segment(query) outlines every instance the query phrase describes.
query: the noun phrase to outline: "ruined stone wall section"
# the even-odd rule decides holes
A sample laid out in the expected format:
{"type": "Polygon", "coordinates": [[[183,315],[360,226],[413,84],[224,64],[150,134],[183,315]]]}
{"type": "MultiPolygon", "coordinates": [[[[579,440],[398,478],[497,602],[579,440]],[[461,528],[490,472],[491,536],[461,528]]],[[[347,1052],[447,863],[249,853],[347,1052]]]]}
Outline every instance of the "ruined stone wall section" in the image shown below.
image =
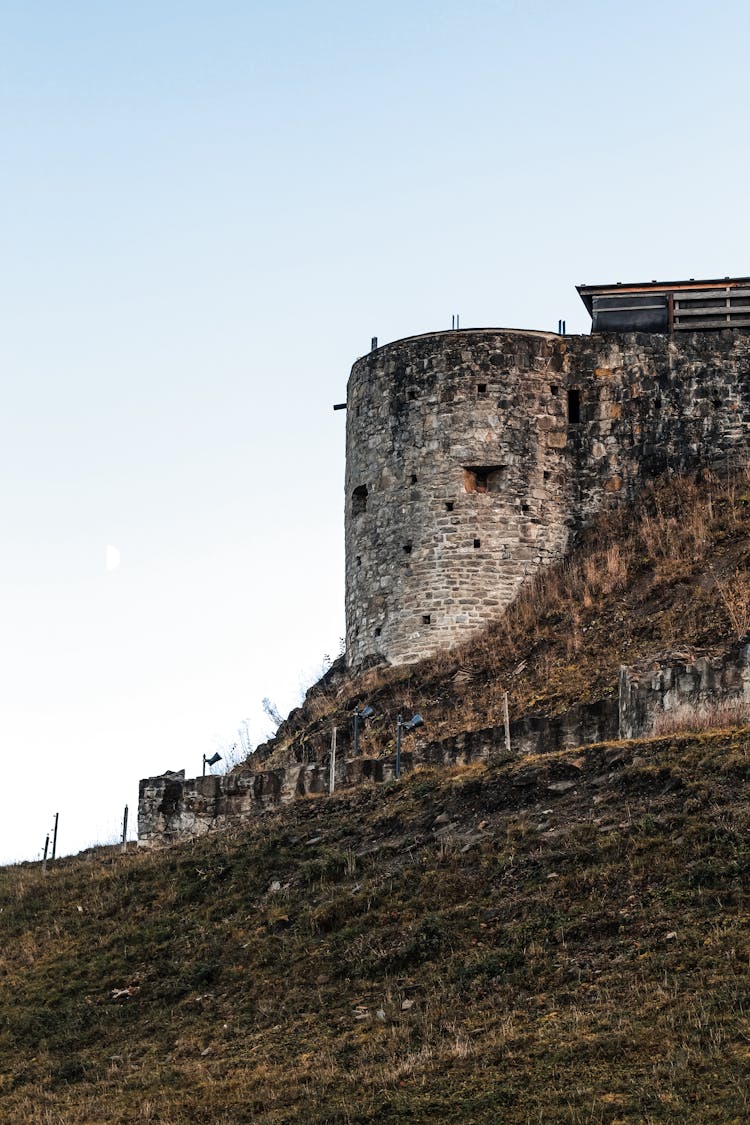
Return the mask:
{"type": "Polygon", "coordinates": [[[744,454],[750,418],[750,335],[740,330],[679,335],[558,336],[554,334],[500,330],[473,330],[416,336],[378,349],[354,363],[347,394],[346,538],[347,660],[354,669],[369,661],[412,662],[464,641],[507,607],[523,582],[541,566],[564,555],[574,534],[601,509],[634,497],[644,480],[670,468],[678,471],[744,454]]]}
{"type": "MultiPolygon", "coordinates": [[[[673,716],[676,726],[683,722],[688,730],[691,711],[699,715],[704,708],[716,710],[715,723],[720,723],[722,705],[735,704],[745,711],[750,707],[750,644],[742,643],[721,656],[703,656],[684,661],[665,659],[640,668],[621,667],[619,693],[619,738],[628,739],[654,733],[662,720],[673,716]]],[[[729,721],[737,721],[740,715],[733,715],[729,721]]]]}
{"type": "MultiPolygon", "coordinates": [[[[213,831],[239,825],[271,809],[308,795],[322,796],[329,794],[330,766],[324,763],[294,764],[268,771],[245,770],[227,774],[185,779],[184,772],[166,774],[142,780],[139,787],[138,842],[141,848],[158,847],[205,835],[213,831]]],[[[355,759],[338,759],[335,766],[335,789],[349,788],[369,782],[383,783],[395,776],[395,759],[371,759],[360,757],[355,759]]],[[[408,771],[413,765],[412,754],[402,755],[402,767],[408,771]]]]}
{"type": "MultiPolygon", "coordinates": [[[[328,797],[330,764],[322,763],[297,764],[261,772],[248,771],[189,779],[173,773],[141,780],[139,792],[138,839],[141,848],[160,847],[239,825],[306,794],[328,797]]],[[[539,716],[520,719],[510,724],[512,751],[517,756],[568,749],[616,737],[619,717],[617,698],[575,707],[565,715],[549,718],[539,716]]],[[[417,742],[412,749],[401,754],[401,769],[407,773],[417,765],[450,766],[506,754],[504,726],[463,732],[435,742],[417,742]]],[[[335,767],[335,790],[350,789],[369,783],[382,783],[395,778],[395,755],[382,758],[338,758],[335,767]]]]}
{"type": "MultiPolygon", "coordinates": [[[[742,643],[719,655],[688,658],[658,658],[639,667],[622,667],[618,694],[590,704],[580,704],[558,717],[525,716],[510,723],[511,754],[520,757],[571,749],[603,741],[641,737],[651,735],[662,717],[671,715],[685,720],[685,729],[690,729],[690,712],[728,704],[750,709],[750,644],[742,643]]],[[[183,771],[141,780],[139,791],[138,839],[140,847],[159,847],[244,823],[294,799],[312,794],[325,797],[329,792],[329,763],[318,762],[262,771],[249,769],[228,774],[186,779],[183,771]]],[[[506,755],[504,726],[462,732],[434,742],[416,740],[411,752],[402,754],[402,768],[407,771],[419,765],[449,766],[506,755]]],[[[395,756],[383,758],[337,758],[335,768],[335,791],[391,780],[395,774],[395,756]]],[[[729,717],[736,722],[740,712],[729,717]]]]}

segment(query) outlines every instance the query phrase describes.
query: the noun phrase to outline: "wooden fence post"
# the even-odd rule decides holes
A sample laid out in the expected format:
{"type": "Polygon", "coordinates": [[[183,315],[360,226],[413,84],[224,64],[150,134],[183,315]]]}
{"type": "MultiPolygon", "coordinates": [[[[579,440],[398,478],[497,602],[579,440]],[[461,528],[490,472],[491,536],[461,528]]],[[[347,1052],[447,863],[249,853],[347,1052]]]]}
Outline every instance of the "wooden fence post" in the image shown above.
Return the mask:
{"type": "Polygon", "coordinates": [[[503,700],[503,710],[505,734],[505,745],[507,753],[511,753],[510,726],[509,717],[508,692],[505,690],[503,700]]]}
{"type": "Polygon", "coordinates": [[[335,774],[336,758],[337,736],[337,728],[333,725],[332,733],[329,772],[329,795],[333,794],[335,789],[335,774]]]}

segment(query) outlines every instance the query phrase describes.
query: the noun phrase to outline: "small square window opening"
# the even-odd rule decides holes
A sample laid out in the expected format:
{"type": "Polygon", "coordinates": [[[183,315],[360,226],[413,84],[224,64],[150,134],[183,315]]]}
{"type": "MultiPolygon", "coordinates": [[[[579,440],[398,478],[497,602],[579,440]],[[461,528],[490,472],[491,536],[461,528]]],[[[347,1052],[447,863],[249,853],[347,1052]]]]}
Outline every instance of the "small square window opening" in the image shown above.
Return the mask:
{"type": "Polygon", "coordinates": [[[465,491],[481,493],[492,492],[500,492],[506,475],[506,466],[470,466],[464,467],[463,474],[465,491]]]}

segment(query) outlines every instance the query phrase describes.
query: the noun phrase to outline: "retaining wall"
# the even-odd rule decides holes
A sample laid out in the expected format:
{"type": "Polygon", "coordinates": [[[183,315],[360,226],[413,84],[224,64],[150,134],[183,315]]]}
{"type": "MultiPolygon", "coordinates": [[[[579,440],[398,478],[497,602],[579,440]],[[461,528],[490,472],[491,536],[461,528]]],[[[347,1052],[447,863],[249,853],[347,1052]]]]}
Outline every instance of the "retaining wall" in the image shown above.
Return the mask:
{"type": "Polygon", "coordinates": [[[622,667],[620,673],[619,696],[619,737],[630,738],[652,733],[661,718],[671,715],[677,718],[687,710],[731,703],[750,704],[750,645],[742,644],[719,656],[657,660],[648,665],[637,668],[622,667]]]}
{"type": "MultiPolygon", "coordinates": [[[[630,738],[649,734],[660,716],[688,707],[735,702],[750,704],[750,644],[742,644],[721,655],[686,658],[660,658],[638,668],[621,668],[618,696],[574,708],[559,717],[529,716],[510,723],[511,751],[517,755],[542,753],[620,738],[630,738]]],[[[279,805],[307,795],[326,795],[329,791],[329,763],[319,762],[261,771],[245,770],[226,775],[186,779],[183,772],[170,772],[141,781],[139,791],[138,844],[149,847],[192,838],[222,827],[240,823],[279,805]]],[[[415,744],[413,752],[401,755],[404,772],[419,764],[451,766],[505,754],[505,728],[495,726],[461,733],[432,743],[415,744]]],[[[338,759],[335,768],[335,789],[350,788],[369,782],[380,783],[394,778],[396,760],[392,757],[338,759]]]]}
{"type": "MultiPolygon", "coordinates": [[[[329,765],[324,762],[292,765],[283,768],[255,772],[249,769],[228,774],[189,779],[174,772],[142,780],[139,791],[138,839],[141,846],[161,845],[187,839],[260,815],[265,810],[310,794],[324,795],[329,792],[329,765]]],[[[616,738],[619,718],[618,701],[614,699],[575,709],[558,718],[530,717],[511,723],[510,732],[513,754],[538,753],[616,738]]],[[[416,744],[413,752],[402,752],[402,768],[405,773],[420,764],[450,766],[488,758],[505,752],[505,731],[502,726],[464,732],[432,743],[416,744]]],[[[353,788],[366,782],[382,783],[395,777],[395,757],[336,759],[335,789],[353,788]]]]}

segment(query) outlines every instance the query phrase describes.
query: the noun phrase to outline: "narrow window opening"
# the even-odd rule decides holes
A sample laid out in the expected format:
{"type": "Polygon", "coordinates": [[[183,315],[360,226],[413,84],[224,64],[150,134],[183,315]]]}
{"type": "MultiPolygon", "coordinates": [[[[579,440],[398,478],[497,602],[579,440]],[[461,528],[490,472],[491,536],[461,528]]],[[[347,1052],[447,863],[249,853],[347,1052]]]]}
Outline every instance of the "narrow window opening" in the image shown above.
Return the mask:
{"type": "Polygon", "coordinates": [[[478,538],[474,538],[473,543],[474,550],[475,549],[479,549],[481,545],[481,540],[478,538]]]}
{"type": "Polygon", "coordinates": [[[546,481],[550,480],[551,474],[549,470],[544,470],[543,473],[543,479],[546,481]]]}
{"type": "Polygon", "coordinates": [[[445,504],[446,511],[451,512],[454,510],[454,502],[452,501],[447,501],[445,504]]]}
{"type": "Polygon", "coordinates": [[[411,484],[414,485],[417,483],[418,479],[416,474],[411,474],[411,484]]]}
{"type": "Polygon", "coordinates": [[[431,617],[429,614],[426,614],[422,615],[422,623],[425,625],[429,625],[431,622],[431,617]]]}
{"type": "Polygon", "coordinates": [[[713,398],[712,400],[712,404],[715,409],[719,409],[721,405],[721,400],[718,398],[713,398]]]}
{"type": "Polygon", "coordinates": [[[417,394],[416,390],[411,389],[408,393],[408,400],[413,401],[417,398],[417,394]]]}
{"type": "Polygon", "coordinates": [[[412,552],[412,546],[411,542],[403,545],[403,550],[406,555],[410,555],[412,552]]]}
{"type": "Polygon", "coordinates": [[[360,485],[353,490],[352,497],[352,514],[356,516],[365,512],[367,508],[367,503],[368,491],[366,485],[360,485]]]}
{"type": "Polygon", "coordinates": [[[526,514],[530,511],[530,507],[528,503],[522,503],[521,506],[522,513],[526,514]]]}
{"type": "Polygon", "coordinates": [[[358,405],[356,408],[356,417],[360,417],[361,411],[361,407],[358,405]]]}
{"type": "Polygon", "coordinates": [[[358,625],[355,629],[354,634],[355,638],[359,636],[359,629],[358,625]]]}
{"type": "Polygon", "coordinates": [[[550,391],[552,396],[555,397],[557,396],[559,391],[559,387],[556,385],[550,385],[550,391]]]}
{"type": "Polygon", "coordinates": [[[506,475],[506,466],[477,466],[465,467],[463,471],[465,492],[500,492],[506,475]]]}
{"type": "Polygon", "coordinates": [[[376,627],[374,631],[374,635],[378,638],[381,634],[381,627],[376,627]]]}
{"type": "Polygon", "coordinates": [[[356,556],[356,564],[358,567],[361,566],[362,561],[361,556],[356,556]]]}
{"type": "Polygon", "coordinates": [[[479,395],[483,395],[487,393],[487,383],[478,383],[477,386],[477,392],[479,395]]]}
{"type": "Polygon", "coordinates": [[[576,424],[580,422],[581,418],[581,411],[580,390],[576,388],[570,388],[567,393],[568,401],[568,420],[570,424],[576,424]]]}

